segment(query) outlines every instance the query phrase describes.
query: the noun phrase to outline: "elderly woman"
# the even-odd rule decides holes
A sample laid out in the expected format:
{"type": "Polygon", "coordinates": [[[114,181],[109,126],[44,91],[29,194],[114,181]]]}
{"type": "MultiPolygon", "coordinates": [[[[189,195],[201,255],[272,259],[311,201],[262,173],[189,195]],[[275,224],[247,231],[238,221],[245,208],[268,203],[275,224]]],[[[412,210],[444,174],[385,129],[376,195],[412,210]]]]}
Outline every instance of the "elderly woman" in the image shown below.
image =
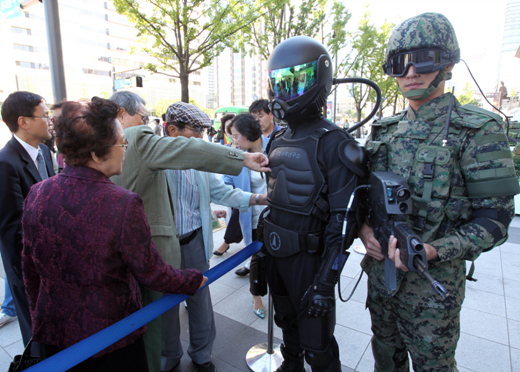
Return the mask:
{"type": "MultiPolygon", "coordinates": [[[[55,122],[57,146],[68,165],[60,175],[49,179],[32,188],[26,200],[22,222],[24,247],[22,255],[24,280],[28,296],[33,328],[33,340],[41,344],[41,358],[46,358],[74,344],[124,318],[142,307],[139,283],[153,290],[169,293],[184,293],[192,295],[208,280],[197,270],[176,270],[164,263],[152,241],[141,198],[137,195],[112,183],[108,177],[121,173],[127,145],[123,138],[123,129],[117,118],[119,107],[114,102],[95,97],[90,104],[67,102],[63,104],[61,118],[55,122]]],[[[148,371],[146,356],[142,336],[146,327],[142,327],[74,368],[70,371],[148,371]]]]}

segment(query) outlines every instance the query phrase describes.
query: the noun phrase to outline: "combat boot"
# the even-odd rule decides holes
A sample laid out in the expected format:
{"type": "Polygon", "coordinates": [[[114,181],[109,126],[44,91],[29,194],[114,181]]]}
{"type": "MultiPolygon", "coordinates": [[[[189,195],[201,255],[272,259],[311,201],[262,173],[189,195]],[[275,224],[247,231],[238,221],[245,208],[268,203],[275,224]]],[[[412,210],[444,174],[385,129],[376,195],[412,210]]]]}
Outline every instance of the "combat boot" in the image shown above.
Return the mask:
{"type": "Polygon", "coordinates": [[[280,348],[284,360],[282,364],[275,372],[306,372],[304,366],[304,353],[303,351],[295,353],[290,351],[286,349],[283,343],[280,348]]]}

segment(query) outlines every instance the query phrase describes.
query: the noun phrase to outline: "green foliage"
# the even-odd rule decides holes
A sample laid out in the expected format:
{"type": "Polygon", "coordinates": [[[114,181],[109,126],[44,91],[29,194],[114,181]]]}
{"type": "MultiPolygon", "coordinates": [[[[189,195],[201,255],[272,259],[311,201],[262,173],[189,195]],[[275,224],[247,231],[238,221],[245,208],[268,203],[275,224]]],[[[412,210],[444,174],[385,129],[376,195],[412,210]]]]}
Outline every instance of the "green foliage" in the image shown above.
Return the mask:
{"type": "Polygon", "coordinates": [[[467,82],[462,92],[458,95],[456,95],[457,100],[458,100],[461,105],[469,104],[474,105],[478,105],[478,101],[474,98],[473,90],[469,82],[467,82]]]}
{"type": "Polygon", "coordinates": [[[330,40],[335,30],[337,38],[328,46],[335,51],[340,48],[345,39],[346,35],[344,28],[350,16],[344,5],[335,0],[328,21],[332,21],[332,28],[328,35],[324,35],[323,25],[331,22],[326,22],[326,13],[325,8],[328,0],[302,0],[298,6],[289,0],[255,0],[262,16],[247,27],[241,35],[240,42],[238,48],[251,54],[257,53],[267,60],[276,46],[282,41],[291,37],[303,35],[313,37],[317,36],[321,29],[322,43],[326,37],[330,40]]]}
{"type": "MultiPolygon", "coordinates": [[[[153,108],[154,115],[159,117],[163,114],[166,113],[168,107],[172,104],[179,101],[181,99],[177,98],[172,99],[168,98],[162,98],[158,100],[156,104],[153,108]]],[[[210,118],[214,118],[215,113],[214,110],[205,108],[199,105],[194,99],[190,98],[189,99],[189,104],[191,104],[199,108],[207,114],[210,118]]]]}
{"type": "Polygon", "coordinates": [[[109,93],[105,90],[102,90],[99,95],[99,97],[106,99],[110,98],[109,97],[109,93]]]}
{"type": "Polygon", "coordinates": [[[143,45],[142,50],[155,58],[157,62],[148,64],[145,68],[152,72],[179,78],[181,83],[181,99],[185,102],[189,102],[189,75],[211,64],[214,57],[218,56],[225,47],[232,47],[235,41],[235,35],[259,17],[255,0],[181,0],[112,0],[118,13],[125,15],[134,24],[143,45]]]}
{"type": "Polygon", "coordinates": [[[165,113],[166,113],[168,106],[180,100],[178,99],[174,99],[162,98],[158,100],[153,109],[154,111],[155,116],[161,117],[160,116],[165,113]]]}
{"type": "Polygon", "coordinates": [[[334,0],[333,5],[328,17],[329,21],[332,25],[332,32],[327,42],[327,46],[331,55],[336,56],[339,51],[346,47],[347,38],[348,34],[346,30],[346,26],[351,17],[351,15],[345,5],[341,2],[334,0]]]}
{"type": "MultiPolygon", "coordinates": [[[[384,56],[387,43],[394,24],[386,21],[379,29],[370,22],[371,14],[367,7],[363,16],[360,20],[357,32],[350,35],[352,42],[350,51],[339,67],[341,74],[345,76],[352,74],[353,76],[366,78],[376,82],[381,89],[383,100],[379,115],[381,115],[383,109],[395,103],[399,94],[395,79],[384,74],[381,67],[384,61],[384,56]]],[[[357,121],[362,120],[363,110],[369,101],[375,102],[375,93],[370,87],[356,83],[351,89],[355,102],[357,114],[357,121]]]]}

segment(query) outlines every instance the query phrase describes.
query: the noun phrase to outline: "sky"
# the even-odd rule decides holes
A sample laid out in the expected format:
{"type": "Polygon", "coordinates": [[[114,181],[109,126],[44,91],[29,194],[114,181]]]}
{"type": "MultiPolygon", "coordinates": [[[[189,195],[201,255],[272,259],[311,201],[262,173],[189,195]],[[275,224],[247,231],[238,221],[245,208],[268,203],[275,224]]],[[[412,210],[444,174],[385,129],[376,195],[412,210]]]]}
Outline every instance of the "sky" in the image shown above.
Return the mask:
{"type": "MultiPolygon", "coordinates": [[[[451,22],[456,32],[461,52],[461,58],[467,62],[478,83],[485,92],[494,91],[498,76],[498,69],[499,55],[501,46],[507,0],[434,0],[430,1],[418,0],[373,0],[368,2],[343,0],[352,16],[347,26],[349,30],[354,31],[365,11],[365,4],[369,4],[372,23],[377,26],[382,25],[385,20],[397,24],[406,19],[425,12],[435,12],[444,14],[451,22]]],[[[476,88],[464,64],[460,62],[454,69],[452,83],[456,88],[456,94],[461,92],[467,82],[471,82],[472,87],[476,88]]]]}

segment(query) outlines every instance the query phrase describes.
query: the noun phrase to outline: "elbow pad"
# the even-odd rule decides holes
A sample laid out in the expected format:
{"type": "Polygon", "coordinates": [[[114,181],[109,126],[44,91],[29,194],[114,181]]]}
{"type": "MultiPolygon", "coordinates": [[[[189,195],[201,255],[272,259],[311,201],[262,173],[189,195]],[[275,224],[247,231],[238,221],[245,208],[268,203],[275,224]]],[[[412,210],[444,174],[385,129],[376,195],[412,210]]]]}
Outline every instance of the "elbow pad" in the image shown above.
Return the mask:
{"type": "MultiPolygon", "coordinates": [[[[478,209],[473,212],[470,222],[478,225],[485,229],[493,238],[494,243],[493,247],[503,242],[503,240],[507,238],[507,230],[512,220],[506,213],[497,209],[478,209]],[[506,230],[506,234],[504,235],[501,228],[495,221],[499,222],[504,226],[506,230]]],[[[486,251],[492,248],[490,248],[483,251],[486,251]]]]}

